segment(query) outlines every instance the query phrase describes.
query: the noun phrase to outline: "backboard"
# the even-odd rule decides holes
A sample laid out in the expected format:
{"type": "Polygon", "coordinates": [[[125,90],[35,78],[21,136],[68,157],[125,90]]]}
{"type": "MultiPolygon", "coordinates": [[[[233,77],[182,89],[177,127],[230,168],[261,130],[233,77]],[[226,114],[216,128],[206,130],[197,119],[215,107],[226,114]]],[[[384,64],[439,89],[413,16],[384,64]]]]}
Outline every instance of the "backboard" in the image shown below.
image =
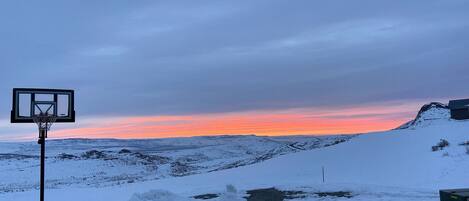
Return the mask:
{"type": "Polygon", "coordinates": [[[56,123],[75,122],[74,97],[74,90],[52,89],[22,88],[13,88],[13,99],[11,115],[11,123],[35,123],[33,116],[45,115],[54,116],[56,123]]]}

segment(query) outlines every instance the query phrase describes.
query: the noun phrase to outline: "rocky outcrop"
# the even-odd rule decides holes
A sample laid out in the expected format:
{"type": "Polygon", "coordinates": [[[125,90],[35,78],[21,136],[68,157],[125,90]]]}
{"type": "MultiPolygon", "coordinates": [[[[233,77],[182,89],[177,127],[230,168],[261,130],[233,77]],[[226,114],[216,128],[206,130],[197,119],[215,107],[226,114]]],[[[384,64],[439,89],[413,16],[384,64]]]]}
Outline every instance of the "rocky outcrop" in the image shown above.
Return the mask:
{"type": "Polygon", "coordinates": [[[416,126],[428,124],[430,121],[435,120],[441,120],[439,119],[449,120],[450,118],[450,111],[449,107],[445,104],[437,102],[433,102],[422,106],[415,119],[406,123],[396,129],[404,129],[415,128],[416,126]]]}

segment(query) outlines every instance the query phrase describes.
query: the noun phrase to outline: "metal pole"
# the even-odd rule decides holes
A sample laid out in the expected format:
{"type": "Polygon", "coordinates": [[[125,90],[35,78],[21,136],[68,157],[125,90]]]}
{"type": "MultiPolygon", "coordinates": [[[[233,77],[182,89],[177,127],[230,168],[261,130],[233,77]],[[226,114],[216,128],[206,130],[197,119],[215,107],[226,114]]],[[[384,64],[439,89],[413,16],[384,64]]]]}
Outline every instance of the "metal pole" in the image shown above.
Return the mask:
{"type": "Polygon", "coordinates": [[[322,178],[324,184],[325,182],[325,170],[323,165],[322,167],[322,178]]]}
{"type": "Polygon", "coordinates": [[[44,182],[45,174],[45,138],[47,135],[47,129],[40,129],[39,142],[40,145],[41,143],[41,147],[40,166],[40,201],[44,201],[44,194],[45,180],[44,182]]]}

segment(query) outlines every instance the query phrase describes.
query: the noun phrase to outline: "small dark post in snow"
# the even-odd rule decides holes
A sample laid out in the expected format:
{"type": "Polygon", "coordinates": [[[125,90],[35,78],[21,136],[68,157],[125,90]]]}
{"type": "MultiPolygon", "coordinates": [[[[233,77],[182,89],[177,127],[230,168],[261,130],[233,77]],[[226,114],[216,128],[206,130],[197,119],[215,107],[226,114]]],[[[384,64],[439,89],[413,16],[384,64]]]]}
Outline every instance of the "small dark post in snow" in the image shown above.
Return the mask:
{"type": "Polygon", "coordinates": [[[323,165],[322,167],[322,178],[324,184],[325,182],[325,170],[323,165]]]}

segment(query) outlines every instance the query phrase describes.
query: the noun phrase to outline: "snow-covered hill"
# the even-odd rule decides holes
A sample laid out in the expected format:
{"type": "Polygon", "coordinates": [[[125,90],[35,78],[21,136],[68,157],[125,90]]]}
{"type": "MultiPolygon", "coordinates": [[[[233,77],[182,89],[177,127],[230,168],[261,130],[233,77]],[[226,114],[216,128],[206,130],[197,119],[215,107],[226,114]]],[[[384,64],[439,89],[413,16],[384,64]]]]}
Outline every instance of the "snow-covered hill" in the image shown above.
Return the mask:
{"type": "MultiPolygon", "coordinates": [[[[139,201],[145,200],[160,201],[193,201],[204,197],[211,201],[227,201],[243,200],[254,192],[263,191],[275,192],[272,187],[277,188],[279,196],[290,196],[294,201],[315,200],[393,200],[438,201],[438,189],[469,187],[469,170],[468,142],[469,138],[469,121],[457,121],[449,119],[449,110],[434,103],[423,107],[415,120],[400,128],[390,131],[360,135],[341,143],[316,149],[292,152],[249,165],[212,172],[208,171],[183,177],[174,177],[103,187],[80,187],[74,186],[48,190],[47,195],[50,201],[61,200],[65,197],[80,197],[74,200],[113,200],[122,201],[126,200],[139,201]],[[322,170],[323,166],[325,170],[325,184],[322,180],[322,170]],[[238,189],[236,192],[231,185],[238,189]]],[[[37,191],[0,193],[0,200],[30,200],[36,197],[37,191]]],[[[289,142],[287,147],[296,148],[299,144],[283,138],[277,142],[285,140],[289,142]]],[[[10,171],[15,170],[13,165],[10,171]]],[[[253,146],[259,142],[248,145],[253,146]]],[[[264,138],[261,142],[266,143],[264,138]]]]}
{"type": "MultiPolygon", "coordinates": [[[[47,188],[64,188],[68,186],[76,186],[80,187],[91,186],[97,187],[117,185],[171,177],[176,177],[218,171],[258,163],[281,155],[328,146],[344,142],[352,138],[354,136],[325,136],[321,137],[307,136],[275,137],[252,136],[224,136],[181,138],[137,140],[95,139],[79,139],[51,140],[47,142],[46,153],[47,157],[46,162],[47,188]]],[[[34,141],[25,143],[2,143],[0,154],[0,193],[32,190],[38,188],[39,152],[39,147],[34,141]]]]}
{"type": "Polygon", "coordinates": [[[418,113],[415,119],[406,123],[403,125],[397,128],[398,129],[414,129],[420,127],[424,127],[433,124],[435,124],[435,121],[446,121],[450,120],[450,111],[448,106],[444,104],[437,102],[433,102],[423,106],[418,113]]]}

